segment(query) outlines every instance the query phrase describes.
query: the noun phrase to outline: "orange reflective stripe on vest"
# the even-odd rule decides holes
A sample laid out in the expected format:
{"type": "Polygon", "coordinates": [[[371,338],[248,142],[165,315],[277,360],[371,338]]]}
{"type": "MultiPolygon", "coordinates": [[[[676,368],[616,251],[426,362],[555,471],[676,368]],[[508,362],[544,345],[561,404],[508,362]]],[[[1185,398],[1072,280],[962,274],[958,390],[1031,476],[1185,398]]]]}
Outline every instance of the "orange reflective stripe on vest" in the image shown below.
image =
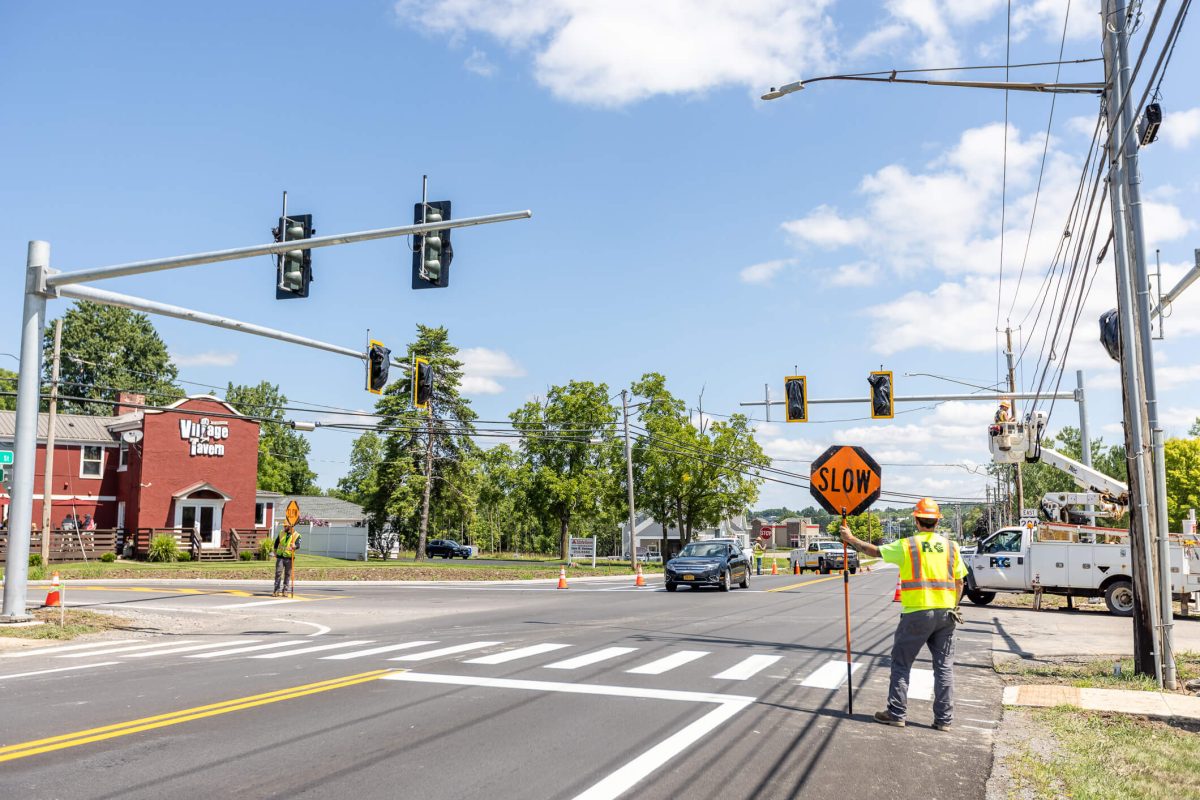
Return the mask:
{"type": "Polygon", "coordinates": [[[900,584],[902,608],[903,612],[940,608],[953,608],[957,603],[954,569],[956,550],[955,545],[942,537],[931,533],[919,533],[907,539],[904,562],[901,566],[900,584]],[[923,555],[943,554],[947,555],[944,561],[940,558],[924,558],[923,555]]]}

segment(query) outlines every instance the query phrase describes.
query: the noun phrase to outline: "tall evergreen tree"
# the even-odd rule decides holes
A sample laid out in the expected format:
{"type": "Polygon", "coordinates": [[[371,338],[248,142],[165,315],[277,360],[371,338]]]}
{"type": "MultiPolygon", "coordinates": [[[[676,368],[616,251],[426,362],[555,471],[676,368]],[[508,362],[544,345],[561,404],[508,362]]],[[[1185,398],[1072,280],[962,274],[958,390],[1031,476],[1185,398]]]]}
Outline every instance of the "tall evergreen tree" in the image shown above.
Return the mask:
{"type": "MultiPolygon", "coordinates": [[[[90,415],[111,415],[119,390],[144,394],[151,405],[166,405],[185,394],[175,384],[179,373],[148,315],[125,309],[78,300],[63,316],[60,368],[60,412],[90,415]],[[107,402],[83,402],[67,398],[80,397],[107,402]]],[[[53,347],[53,324],[46,329],[44,340],[47,356],[44,366],[44,379],[48,384],[51,374],[50,354],[53,347]]]]}

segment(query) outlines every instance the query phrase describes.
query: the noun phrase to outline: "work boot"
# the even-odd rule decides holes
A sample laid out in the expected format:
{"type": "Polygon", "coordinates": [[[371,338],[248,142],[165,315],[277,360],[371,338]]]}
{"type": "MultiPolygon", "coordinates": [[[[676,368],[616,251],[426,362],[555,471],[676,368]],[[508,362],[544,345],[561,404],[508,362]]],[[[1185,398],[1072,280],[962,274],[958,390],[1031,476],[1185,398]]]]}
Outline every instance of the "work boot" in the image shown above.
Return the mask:
{"type": "Polygon", "coordinates": [[[948,721],[944,722],[935,722],[932,727],[936,730],[941,731],[948,731],[951,727],[951,722],[948,721]]]}
{"type": "Polygon", "coordinates": [[[875,721],[879,723],[896,727],[905,727],[906,723],[905,720],[899,719],[891,715],[889,711],[884,710],[875,712],[873,717],[875,721]]]}

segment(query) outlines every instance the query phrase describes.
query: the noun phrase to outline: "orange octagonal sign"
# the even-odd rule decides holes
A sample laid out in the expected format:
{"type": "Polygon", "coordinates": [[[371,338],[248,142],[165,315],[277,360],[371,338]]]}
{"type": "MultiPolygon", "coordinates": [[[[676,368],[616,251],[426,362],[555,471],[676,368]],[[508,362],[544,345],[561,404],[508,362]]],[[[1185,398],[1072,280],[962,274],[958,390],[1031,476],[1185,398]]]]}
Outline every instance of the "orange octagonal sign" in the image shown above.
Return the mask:
{"type": "Polygon", "coordinates": [[[880,497],[881,489],[881,470],[879,465],[863,448],[856,446],[832,446],[812,463],[810,475],[810,493],[827,512],[837,515],[844,514],[851,516],[861,513],[880,497]]]}
{"type": "Polygon", "coordinates": [[[285,515],[285,519],[288,525],[294,527],[299,520],[300,514],[298,503],[293,499],[286,508],[285,515]]]}

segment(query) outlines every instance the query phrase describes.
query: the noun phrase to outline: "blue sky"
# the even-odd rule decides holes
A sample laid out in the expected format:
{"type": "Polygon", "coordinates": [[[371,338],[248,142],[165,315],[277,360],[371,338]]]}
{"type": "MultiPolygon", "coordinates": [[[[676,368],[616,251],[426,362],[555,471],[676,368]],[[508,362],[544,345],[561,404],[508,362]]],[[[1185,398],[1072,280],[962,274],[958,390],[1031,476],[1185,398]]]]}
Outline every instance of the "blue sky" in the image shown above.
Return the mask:
{"type": "MultiPolygon", "coordinates": [[[[614,391],[654,369],[691,405],[727,415],[798,367],[816,397],[864,395],[869,369],[894,369],[898,394],[958,392],[963,386],[904,373],[932,373],[984,384],[998,380],[997,307],[1001,194],[1007,195],[1002,318],[1032,341],[1020,377],[1033,384],[1041,334],[1028,315],[1064,223],[1099,107],[1095,97],[1061,97],[1057,103],[1025,275],[1016,290],[1046,134],[1049,96],[1010,95],[1007,174],[1002,182],[1005,99],[1001,92],[827,82],[769,104],[757,98],[770,85],[829,72],[1005,63],[1007,3],[732,0],[585,3],[578,0],[406,0],[402,2],[0,5],[0,209],[0,251],[8,254],[0,312],[0,353],[17,352],[25,242],[48,239],[54,267],[65,270],[267,241],[285,187],[293,212],[311,212],[321,235],[408,223],[425,172],[435,199],[452,199],[456,217],[532,208],[534,219],[456,233],[451,289],[412,293],[404,242],[393,240],[315,251],[311,298],[277,303],[270,258],[104,282],[108,288],[360,346],[367,331],[401,351],[419,323],[445,325],[468,359],[468,391],[483,419],[501,419],[526,399],[573,378],[607,382],[614,391]]],[[[885,464],[885,488],[979,497],[988,405],[949,403],[882,422],[861,421],[866,407],[814,407],[810,425],[760,424],[760,439],[781,466],[807,472],[807,461],[833,442],[863,444],[885,464]]],[[[1200,240],[1200,91],[1189,77],[1200,73],[1195,24],[1185,27],[1162,87],[1164,138],[1142,152],[1148,247],[1160,248],[1168,286],[1187,267],[1200,240]]],[[[358,365],[350,360],[222,331],[156,318],[185,379],[202,384],[277,382],[291,399],[349,409],[371,408],[358,365]]],[[[1167,321],[1167,340],[1156,344],[1169,433],[1181,434],[1196,415],[1200,288],[1167,321]]],[[[1089,374],[1092,428],[1110,442],[1120,438],[1117,372],[1095,343],[1095,315],[1113,305],[1111,261],[1104,262],[1066,363],[1089,374]]],[[[1056,59],[1064,25],[1065,0],[1013,0],[1011,63],[1056,59]]],[[[1072,1],[1064,58],[1099,55],[1097,2],[1072,1]]],[[[350,435],[320,430],[309,435],[320,484],[331,486],[345,469],[350,435]]],[[[766,485],[762,504],[808,505],[800,489],[766,485]]],[[[1098,63],[1063,67],[1062,80],[1098,80],[1098,63]]],[[[1013,72],[1014,80],[1053,80],[1051,67],[1013,72]]],[[[1051,426],[1074,423],[1074,409],[1060,403],[1051,426]]],[[[1149,25],[1144,22],[1132,38],[1136,53],[1149,25]]]]}

